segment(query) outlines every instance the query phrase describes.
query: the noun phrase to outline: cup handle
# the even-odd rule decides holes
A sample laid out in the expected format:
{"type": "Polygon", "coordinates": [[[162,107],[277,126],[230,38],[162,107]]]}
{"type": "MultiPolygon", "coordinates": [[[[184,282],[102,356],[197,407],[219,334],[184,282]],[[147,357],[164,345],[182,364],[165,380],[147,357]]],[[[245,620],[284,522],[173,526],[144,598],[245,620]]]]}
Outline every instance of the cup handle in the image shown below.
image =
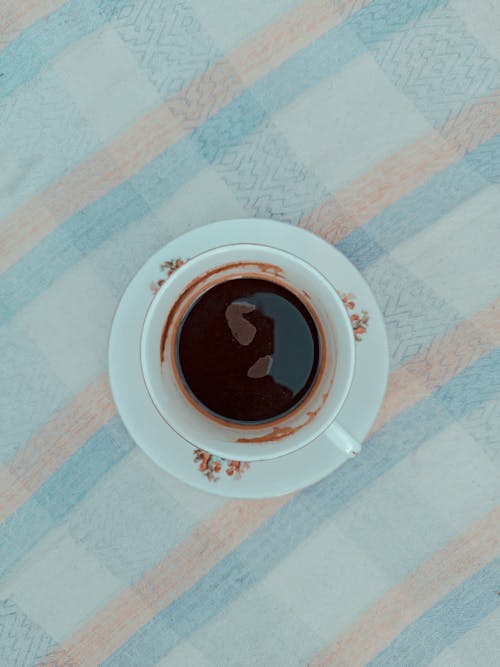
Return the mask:
{"type": "Polygon", "coordinates": [[[361,449],[361,444],[350,435],[342,426],[338,421],[334,421],[332,425],[325,431],[324,435],[329,439],[331,443],[343,452],[352,457],[359,453],[361,449]]]}

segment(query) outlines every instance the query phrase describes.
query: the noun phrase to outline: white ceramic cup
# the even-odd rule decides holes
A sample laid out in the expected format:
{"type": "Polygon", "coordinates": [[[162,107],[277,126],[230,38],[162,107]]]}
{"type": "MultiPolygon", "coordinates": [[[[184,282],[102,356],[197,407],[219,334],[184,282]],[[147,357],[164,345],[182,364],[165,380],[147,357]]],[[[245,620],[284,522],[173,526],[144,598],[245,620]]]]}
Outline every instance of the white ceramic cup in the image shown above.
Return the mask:
{"type": "Polygon", "coordinates": [[[352,455],[359,451],[359,445],[335,420],[348,394],[352,381],[355,362],[354,338],[349,316],[334,286],[310,264],[287,252],[268,246],[256,244],[235,244],[220,247],[191,258],[169,277],[154,297],[145,318],[141,337],[140,352],[143,375],[148,392],[159,413],[172,428],[193,446],[229,460],[251,461],[276,458],[301,448],[322,434],[331,439],[335,445],[352,455]],[[243,277],[264,279],[278,283],[296,294],[307,307],[315,321],[320,339],[320,363],[315,382],[304,399],[290,413],[263,424],[241,424],[223,420],[206,410],[185,388],[177,366],[176,339],[179,326],[191,305],[205,292],[216,284],[243,277]]]}

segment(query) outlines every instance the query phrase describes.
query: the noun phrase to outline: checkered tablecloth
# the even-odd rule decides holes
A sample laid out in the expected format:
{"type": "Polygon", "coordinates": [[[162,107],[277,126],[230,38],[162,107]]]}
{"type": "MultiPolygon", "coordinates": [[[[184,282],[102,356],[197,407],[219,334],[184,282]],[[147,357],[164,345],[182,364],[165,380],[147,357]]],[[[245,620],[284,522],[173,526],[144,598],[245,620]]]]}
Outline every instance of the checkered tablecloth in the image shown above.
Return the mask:
{"type": "Polygon", "coordinates": [[[236,667],[359,666],[493,667],[500,664],[500,472],[500,309],[500,3],[488,0],[0,0],[0,212],[1,218],[0,355],[0,666],[236,667]],[[391,373],[384,407],[360,456],[315,486],[286,498],[261,501],[226,500],[193,490],[160,470],[135,446],[115,411],[107,379],[107,341],[114,310],[129,279],[154,250],[180,233],[220,218],[271,217],[313,230],[342,251],[364,273],[385,314],[391,352],[391,373]]]}

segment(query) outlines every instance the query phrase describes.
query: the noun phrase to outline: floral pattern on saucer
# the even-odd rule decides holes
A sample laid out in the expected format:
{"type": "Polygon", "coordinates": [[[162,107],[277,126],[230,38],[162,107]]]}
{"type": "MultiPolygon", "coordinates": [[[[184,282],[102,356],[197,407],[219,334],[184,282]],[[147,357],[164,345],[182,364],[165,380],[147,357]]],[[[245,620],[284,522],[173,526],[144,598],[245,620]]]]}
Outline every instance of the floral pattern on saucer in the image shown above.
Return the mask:
{"type": "Polygon", "coordinates": [[[242,474],[251,467],[251,463],[232,460],[230,461],[211,454],[200,449],[196,449],[193,456],[195,462],[198,466],[199,471],[211,482],[215,482],[219,479],[219,475],[223,469],[227,475],[236,479],[240,479],[242,474]]]}
{"type": "Polygon", "coordinates": [[[167,278],[171,276],[173,272],[185,263],[185,259],[177,258],[163,262],[160,266],[160,271],[164,272],[165,276],[150,284],[150,289],[155,295],[161,287],[165,282],[167,278]]]}
{"type": "MultiPolygon", "coordinates": [[[[362,310],[361,313],[355,313],[349,314],[354,333],[355,341],[360,342],[367,331],[369,319],[369,315],[366,310],[362,310]]],[[[340,296],[344,305],[348,311],[353,310],[356,306],[355,300],[356,296],[351,293],[340,293],[340,296]]]]}

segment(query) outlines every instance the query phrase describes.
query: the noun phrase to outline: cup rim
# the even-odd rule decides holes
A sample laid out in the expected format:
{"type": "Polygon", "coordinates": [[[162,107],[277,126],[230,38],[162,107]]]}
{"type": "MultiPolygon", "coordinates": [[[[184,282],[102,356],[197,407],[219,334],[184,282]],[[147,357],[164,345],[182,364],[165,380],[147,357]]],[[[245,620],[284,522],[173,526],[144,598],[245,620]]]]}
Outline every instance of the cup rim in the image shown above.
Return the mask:
{"type": "MultiPolygon", "coordinates": [[[[266,453],[264,449],[265,445],[246,444],[260,453],[244,456],[236,455],[235,460],[256,462],[275,459],[285,456],[306,446],[326,432],[334,422],[343,406],[351,388],[356,364],[356,351],[348,314],[337,289],[325,275],[313,265],[296,254],[265,243],[251,242],[223,244],[208,250],[203,250],[187,259],[165,282],[155,294],[146,310],[141,327],[139,357],[141,374],[145,388],[154,407],[164,422],[171,428],[188,444],[195,449],[202,449],[220,458],[229,459],[228,455],[218,452],[212,447],[197,443],[187,437],[161,410],[146,378],[147,372],[144,366],[145,331],[155,311],[159,307],[163,295],[172,288],[172,283],[178,281],[187,270],[193,268],[193,263],[200,259],[234,248],[242,249],[246,247],[253,249],[263,248],[285,256],[306,266],[311,273],[316,274],[327,288],[340,309],[344,323],[349,331],[349,361],[348,380],[345,384],[337,407],[325,424],[303,442],[293,444],[277,453],[270,452],[266,453]]],[[[262,424],[262,428],[273,427],[274,421],[262,424]]],[[[276,444],[276,441],[270,441],[270,444],[276,444]]],[[[225,266],[222,260],[221,267],[225,266]]]]}

